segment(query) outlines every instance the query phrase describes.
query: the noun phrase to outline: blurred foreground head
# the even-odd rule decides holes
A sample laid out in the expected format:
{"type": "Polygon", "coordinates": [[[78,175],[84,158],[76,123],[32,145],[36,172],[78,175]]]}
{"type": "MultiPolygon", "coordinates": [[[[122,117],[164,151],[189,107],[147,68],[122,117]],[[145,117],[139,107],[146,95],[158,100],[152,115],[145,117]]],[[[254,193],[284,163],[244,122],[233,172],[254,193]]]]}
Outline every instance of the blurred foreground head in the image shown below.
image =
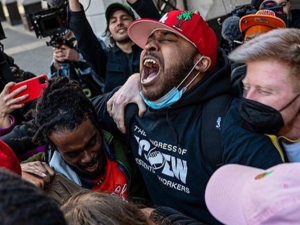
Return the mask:
{"type": "Polygon", "coordinates": [[[0,224],[3,225],[66,225],[63,215],[58,206],[53,200],[40,190],[33,185],[23,180],[18,176],[4,169],[0,169],[0,224]]]}

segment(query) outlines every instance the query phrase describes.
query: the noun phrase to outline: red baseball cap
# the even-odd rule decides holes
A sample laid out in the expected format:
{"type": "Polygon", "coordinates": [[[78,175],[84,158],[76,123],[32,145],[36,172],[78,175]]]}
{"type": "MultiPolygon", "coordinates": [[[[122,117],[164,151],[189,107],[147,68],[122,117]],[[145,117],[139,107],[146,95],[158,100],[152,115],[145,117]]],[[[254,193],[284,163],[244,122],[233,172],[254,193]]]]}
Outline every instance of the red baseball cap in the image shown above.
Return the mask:
{"type": "Polygon", "coordinates": [[[148,19],[139,19],[134,21],[129,25],[128,30],[128,34],[131,40],[136,43],[139,47],[144,48],[150,35],[157,30],[166,30],[174,33],[180,36],[189,42],[197,48],[199,52],[203,55],[211,58],[211,64],[210,69],[213,69],[215,67],[217,59],[217,51],[218,43],[217,38],[215,33],[208,25],[203,19],[200,15],[193,13],[189,11],[176,10],[166,13],[159,21],[148,19]]]}
{"type": "Polygon", "coordinates": [[[19,175],[21,175],[21,169],[20,164],[15,154],[8,145],[1,140],[0,141],[0,168],[4,168],[15,173],[19,175]]]}

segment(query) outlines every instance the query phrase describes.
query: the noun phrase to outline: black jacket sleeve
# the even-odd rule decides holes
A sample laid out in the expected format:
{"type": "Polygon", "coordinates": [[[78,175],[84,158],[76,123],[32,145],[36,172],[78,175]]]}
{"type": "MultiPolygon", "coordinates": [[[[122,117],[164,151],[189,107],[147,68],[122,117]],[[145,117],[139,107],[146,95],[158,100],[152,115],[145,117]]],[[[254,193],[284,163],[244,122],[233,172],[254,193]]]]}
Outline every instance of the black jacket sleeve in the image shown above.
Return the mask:
{"type": "Polygon", "coordinates": [[[30,150],[35,148],[39,146],[31,142],[20,140],[23,138],[28,136],[28,127],[25,123],[24,125],[19,125],[14,128],[11,132],[6,135],[2,136],[1,139],[3,141],[17,154],[21,154],[25,153],[30,150]]]}
{"type": "Polygon", "coordinates": [[[141,18],[149,18],[158,20],[162,17],[161,16],[159,13],[152,0],[138,0],[133,4],[128,3],[138,14],[141,18]]]}
{"type": "Polygon", "coordinates": [[[100,122],[101,129],[103,129],[111,133],[112,135],[117,137],[123,140],[125,139],[125,135],[121,133],[117,127],[117,126],[113,120],[110,116],[107,111],[107,102],[119,88],[115,88],[112,92],[105,94],[99,95],[92,99],[92,101],[95,107],[99,122],[100,122]]]}
{"type": "Polygon", "coordinates": [[[234,99],[232,103],[226,117],[225,124],[223,131],[222,141],[223,145],[223,164],[240,164],[259,168],[266,169],[278,164],[282,163],[281,157],[278,151],[268,136],[261,134],[256,133],[243,128],[241,125],[242,119],[238,111],[239,99],[234,99]]]}
{"type": "Polygon", "coordinates": [[[182,225],[207,225],[187,216],[171,208],[163,206],[159,206],[161,207],[157,207],[150,215],[150,219],[156,223],[159,224],[163,224],[182,225]]]}
{"type": "Polygon", "coordinates": [[[72,12],[69,8],[69,27],[74,33],[77,40],[77,46],[79,51],[83,56],[83,57],[96,74],[102,79],[105,79],[107,59],[107,49],[102,46],[93,31],[87,19],[84,11],[82,10],[78,12],[72,12]]]}

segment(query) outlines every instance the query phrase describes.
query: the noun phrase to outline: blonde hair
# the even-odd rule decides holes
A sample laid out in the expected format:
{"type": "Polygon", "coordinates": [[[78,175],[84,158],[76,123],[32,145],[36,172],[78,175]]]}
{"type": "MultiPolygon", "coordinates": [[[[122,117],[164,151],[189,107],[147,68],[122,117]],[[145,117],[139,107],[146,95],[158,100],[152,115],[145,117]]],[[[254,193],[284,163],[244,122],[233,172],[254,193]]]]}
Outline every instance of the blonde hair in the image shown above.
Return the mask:
{"type": "Polygon", "coordinates": [[[66,220],[69,225],[130,225],[134,224],[139,225],[148,225],[149,221],[143,213],[138,207],[131,203],[122,200],[119,196],[103,193],[93,192],[88,190],[86,191],[80,192],[73,195],[61,208],[66,220]]]}
{"type": "Polygon", "coordinates": [[[229,56],[230,60],[240,63],[245,63],[253,61],[272,60],[276,60],[287,65],[290,69],[292,75],[294,75],[298,80],[300,77],[300,30],[291,28],[285,28],[281,29],[275,29],[259,36],[247,42],[233,51],[229,56]]]}

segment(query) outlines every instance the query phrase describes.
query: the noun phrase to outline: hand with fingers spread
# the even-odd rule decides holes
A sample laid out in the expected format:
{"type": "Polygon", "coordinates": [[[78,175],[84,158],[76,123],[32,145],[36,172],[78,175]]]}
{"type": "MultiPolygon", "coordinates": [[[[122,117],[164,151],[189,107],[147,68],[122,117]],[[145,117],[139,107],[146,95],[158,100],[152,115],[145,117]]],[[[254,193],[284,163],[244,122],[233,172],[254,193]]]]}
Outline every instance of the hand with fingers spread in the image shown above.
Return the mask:
{"type": "Polygon", "coordinates": [[[54,176],[55,176],[55,172],[53,168],[51,167],[45,162],[35,161],[37,162],[22,163],[21,165],[22,173],[22,177],[27,180],[29,181],[38,187],[42,188],[42,189],[46,188],[44,187],[49,184],[54,176]]]}
{"type": "Polygon", "coordinates": [[[10,83],[6,84],[3,90],[0,95],[0,128],[5,128],[9,127],[11,123],[9,118],[9,114],[15,110],[24,107],[24,104],[18,104],[18,102],[19,102],[27,98],[28,98],[28,94],[23,95],[19,97],[15,98],[14,97],[18,94],[25,90],[27,87],[26,85],[22,86],[19,88],[10,93],[9,92],[11,88],[16,83],[12,82],[8,82],[10,83]]]}
{"type": "Polygon", "coordinates": [[[126,131],[124,119],[124,113],[126,105],[130,103],[135,103],[138,105],[139,111],[139,116],[142,117],[146,111],[146,106],[141,97],[139,93],[141,89],[140,82],[140,75],[141,74],[137,73],[129,77],[129,78],[126,82],[112,97],[107,103],[107,110],[109,114],[114,120],[117,125],[119,130],[123,133],[126,133],[126,131]]]}

